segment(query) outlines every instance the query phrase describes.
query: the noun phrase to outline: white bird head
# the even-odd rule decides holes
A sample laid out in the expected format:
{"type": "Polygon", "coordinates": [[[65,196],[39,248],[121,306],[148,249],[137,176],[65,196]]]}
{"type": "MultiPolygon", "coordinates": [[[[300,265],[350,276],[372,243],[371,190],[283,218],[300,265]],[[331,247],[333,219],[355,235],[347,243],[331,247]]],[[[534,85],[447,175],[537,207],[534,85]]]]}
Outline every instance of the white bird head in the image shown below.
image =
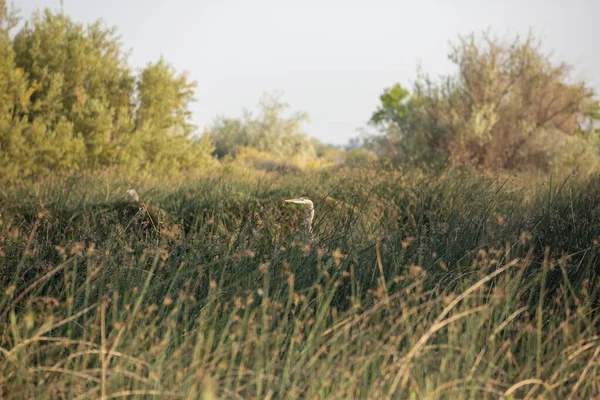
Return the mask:
{"type": "Polygon", "coordinates": [[[140,202],[140,199],[138,194],[135,189],[134,190],[133,188],[128,191],[126,196],[127,196],[130,201],[135,202],[140,202]]]}
{"type": "Polygon", "coordinates": [[[311,239],[313,238],[312,229],[312,222],[314,218],[314,205],[312,201],[306,197],[302,196],[297,198],[284,200],[285,202],[290,203],[301,204],[305,205],[307,209],[307,213],[305,221],[306,232],[307,238],[311,239]]]}
{"type": "Polygon", "coordinates": [[[290,203],[309,205],[307,206],[313,207],[313,202],[309,199],[307,197],[301,196],[303,197],[300,197],[292,199],[287,199],[283,201],[290,203]]]}

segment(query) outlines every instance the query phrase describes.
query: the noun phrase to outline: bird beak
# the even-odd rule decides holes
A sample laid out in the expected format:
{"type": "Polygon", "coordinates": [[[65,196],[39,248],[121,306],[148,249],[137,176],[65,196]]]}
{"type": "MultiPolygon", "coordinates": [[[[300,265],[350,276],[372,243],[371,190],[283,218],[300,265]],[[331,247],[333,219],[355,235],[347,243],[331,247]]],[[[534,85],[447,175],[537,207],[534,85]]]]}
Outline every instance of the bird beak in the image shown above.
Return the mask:
{"type": "Polygon", "coordinates": [[[292,203],[301,204],[301,201],[298,199],[287,199],[283,201],[286,201],[284,202],[292,203]]]}

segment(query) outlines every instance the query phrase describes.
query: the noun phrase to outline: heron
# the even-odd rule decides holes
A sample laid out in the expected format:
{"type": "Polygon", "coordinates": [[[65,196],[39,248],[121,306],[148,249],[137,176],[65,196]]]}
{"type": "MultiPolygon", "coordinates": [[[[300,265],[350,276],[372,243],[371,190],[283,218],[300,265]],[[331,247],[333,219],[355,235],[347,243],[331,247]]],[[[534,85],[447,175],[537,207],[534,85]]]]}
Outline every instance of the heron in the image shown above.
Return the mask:
{"type": "Polygon", "coordinates": [[[137,191],[133,187],[126,192],[126,193],[122,200],[114,204],[113,208],[117,210],[121,215],[129,218],[128,226],[134,218],[141,217],[146,222],[146,226],[159,232],[160,227],[164,224],[164,218],[166,214],[160,207],[152,205],[141,200],[137,191]]]}
{"type": "Polygon", "coordinates": [[[305,220],[306,235],[308,244],[304,251],[310,250],[310,246],[317,245],[317,254],[320,259],[324,257],[332,257],[335,267],[337,268],[341,265],[341,261],[347,257],[346,255],[342,254],[339,248],[332,251],[313,234],[312,229],[312,223],[315,215],[313,202],[308,198],[304,196],[296,198],[283,200],[286,202],[305,205],[307,210],[305,220]]]}
{"type": "Polygon", "coordinates": [[[140,201],[140,199],[139,195],[136,190],[132,188],[133,189],[129,189],[126,195],[129,201],[137,203],[141,202],[140,201]]]}
{"type": "Polygon", "coordinates": [[[312,201],[308,198],[304,196],[296,198],[283,200],[288,203],[302,204],[306,206],[307,212],[305,222],[306,235],[309,241],[313,241],[315,239],[312,232],[312,222],[314,218],[315,213],[314,212],[314,205],[312,201]]]}

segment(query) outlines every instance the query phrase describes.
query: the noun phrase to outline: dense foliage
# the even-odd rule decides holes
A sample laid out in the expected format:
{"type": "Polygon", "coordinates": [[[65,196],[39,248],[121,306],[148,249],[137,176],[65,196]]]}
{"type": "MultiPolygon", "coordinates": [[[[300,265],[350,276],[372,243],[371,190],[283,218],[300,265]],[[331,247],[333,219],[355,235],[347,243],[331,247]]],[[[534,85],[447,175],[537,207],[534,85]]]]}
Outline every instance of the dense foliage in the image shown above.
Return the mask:
{"type": "Polygon", "coordinates": [[[301,129],[301,125],[309,120],[306,113],[297,112],[286,118],[283,113],[291,106],[281,100],[279,95],[263,95],[259,102],[259,114],[255,116],[251,111],[245,110],[242,118],[236,118],[218,117],[206,133],[215,146],[215,154],[220,158],[227,156],[233,156],[242,148],[247,147],[270,153],[277,159],[289,159],[296,156],[306,159],[316,158],[316,150],[313,142],[301,129]]]}
{"type": "Polygon", "coordinates": [[[457,66],[458,72],[437,82],[422,73],[417,81],[412,94],[398,84],[384,91],[380,98],[381,104],[372,116],[370,122],[381,129],[385,135],[371,138],[372,144],[382,156],[400,161],[449,162],[473,165],[487,169],[543,171],[548,172],[561,168],[580,169],[587,173],[598,170],[600,163],[599,103],[593,91],[584,82],[572,81],[569,76],[569,68],[565,63],[557,64],[541,51],[541,43],[530,36],[523,40],[517,37],[514,42],[507,44],[484,34],[480,41],[473,35],[461,39],[452,48],[449,58],[457,66]]]}
{"type": "Polygon", "coordinates": [[[511,181],[484,180],[456,170],[440,175],[410,170],[384,171],[371,168],[295,174],[196,176],[163,183],[150,179],[138,183],[142,202],[138,211],[125,208],[121,200],[130,183],[115,176],[83,176],[15,188],[0,197],[0,397],[8,399],[129,397],[222,398],[451,398],[525,398],[594,398],[599,396],[599,270],[600,202],[598,178],[586,182],[579,175],[524,191],[511,181]],[[316,204],[315,232],[319,242],[309,245],[302,239],[304,210],[281,200],[305,192],[316,204]],[[160,207],[165,217],[151,217],[153,211],[160,207]]]}
{"type": "Polygon", "coordinates": [[[18,19],[8,11],[5,0],[0,0],[0,12],[0,179],[11,180],[42,176],[50,171],[54,173],[119,165],[135,170],[152,168],[157,171],[171,171],[202,166],[212,161],[212,148],[207,141],[194,141],[190,136],[195,129],[190,123],[189,105],[193,98],[194,82],[190,82],[185,74],[177,74],[164,59],[149,64],[136,76],[128,67],[126,55],[113,27],[109,29],[99,21],[88,25],[73,22],[68,16],[47,10],[35,13],[11,39],[10,35],[18,19]]]}
{"type": "Polygon", "coordinates": [[[262,168],[299,168],[340,164],[362,166],[375,162],[375,154],[383,161],[429,165],[466,164],[489,170],[555,172],[577,169],[586,175],[597,171],[600,166],[599,143],[600,103],[586,83],[570,80],[568,65],[555,63],[541,51],[541,43],[531,36],[506,43],[484,34],[480,41],[473,35],[462,37],[452,48],[450,59],[459,71],[436,82],[421,72],[411,92],[398,84],[385,90],[369,122],[380,134],[368,136],[363,149],[352,149],[346,152],[328,148],[302,131],[302,125],[309,120],[305,112],[288,113],[290,106],[275,95],[264,95],[260,100],[257,113],[246,110],[240,118],[219,116],[200,136],[192,122],[190,108],[196,85],[185,73],[178,73],[163,59],[149,63],[137,74],[132,72],[116,30],[99,21],[86,25],[74,22],[65,14],[48,10],[37,12],[15,33],[18,17],[0,0],[0,97],[0,180],[9,181],[40,177],[52,173],[102,169],[118,165],[132,171],[172,172],[217,165],[217,160],[226,163],[241,155],[240,163],[262,168]]]}
{"type": "Polygon", "coordinates": [[[196,84],[161,58],[133,74],[115,30],[99,22],[83,25],[50,10],[37,13],[16,33],[17,17],[0,1],[0,342],[0,399],[221,398],[600,398],[600,190],[598,136],[599,105],[585,83],[568,83],[566,66],[552,64],[531,38],[506,45],[486,37],[483,46],[472,37],[462,39],[450,55],[460,71],[438,84],[421,75],[412,93],[398,84],[384,91],[370,121],[381,133],[345,151],[324,145],[303,133],[306,113],[287,113],[289,105],[276,96],[263,96],[256,114],[246,110],[241,118],[218,117],[199,138],[189,112],[196,84]],[[302,221],[307,210],[281,201],[304,194],[315,202],[314,241],[306,241],[302,221]],[[503,174],[517,170],[548,172],[566,167],[570,172],[561,175],[503,174]],[[134,185],[142,200],[128,190],[134,185]]]}

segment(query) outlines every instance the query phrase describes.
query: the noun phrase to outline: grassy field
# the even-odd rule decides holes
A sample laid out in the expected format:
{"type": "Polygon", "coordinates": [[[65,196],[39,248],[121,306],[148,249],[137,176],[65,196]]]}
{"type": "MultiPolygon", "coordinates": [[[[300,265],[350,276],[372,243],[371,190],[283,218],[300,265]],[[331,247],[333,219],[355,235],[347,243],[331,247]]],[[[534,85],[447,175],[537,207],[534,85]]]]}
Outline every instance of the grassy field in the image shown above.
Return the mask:
{"type": "Polygon", "coordinates": [[[35,185],[7,188],[0,196],[0,399],[88,399],[143,398],[226,399],[325,398],[329,399],[594,398],[600,396],[599,250],[600,222],[600,179],[567,175],[524,185],[515,178],[485,178],[454,170],[439,175],[420,171],[341,170],[299,174],[219,173],[218,177],[186,176],[165,180],[146,178],[133,181],[112,174],[50,179],[35,185]],[[303,238],[303,206],[282,203],[285,198],[307,195],[316,205],[314,228],[319,244],[307,245],[303,238]],[[145,203],[132,211],[121,199],[133,185],[145,203]]]}

